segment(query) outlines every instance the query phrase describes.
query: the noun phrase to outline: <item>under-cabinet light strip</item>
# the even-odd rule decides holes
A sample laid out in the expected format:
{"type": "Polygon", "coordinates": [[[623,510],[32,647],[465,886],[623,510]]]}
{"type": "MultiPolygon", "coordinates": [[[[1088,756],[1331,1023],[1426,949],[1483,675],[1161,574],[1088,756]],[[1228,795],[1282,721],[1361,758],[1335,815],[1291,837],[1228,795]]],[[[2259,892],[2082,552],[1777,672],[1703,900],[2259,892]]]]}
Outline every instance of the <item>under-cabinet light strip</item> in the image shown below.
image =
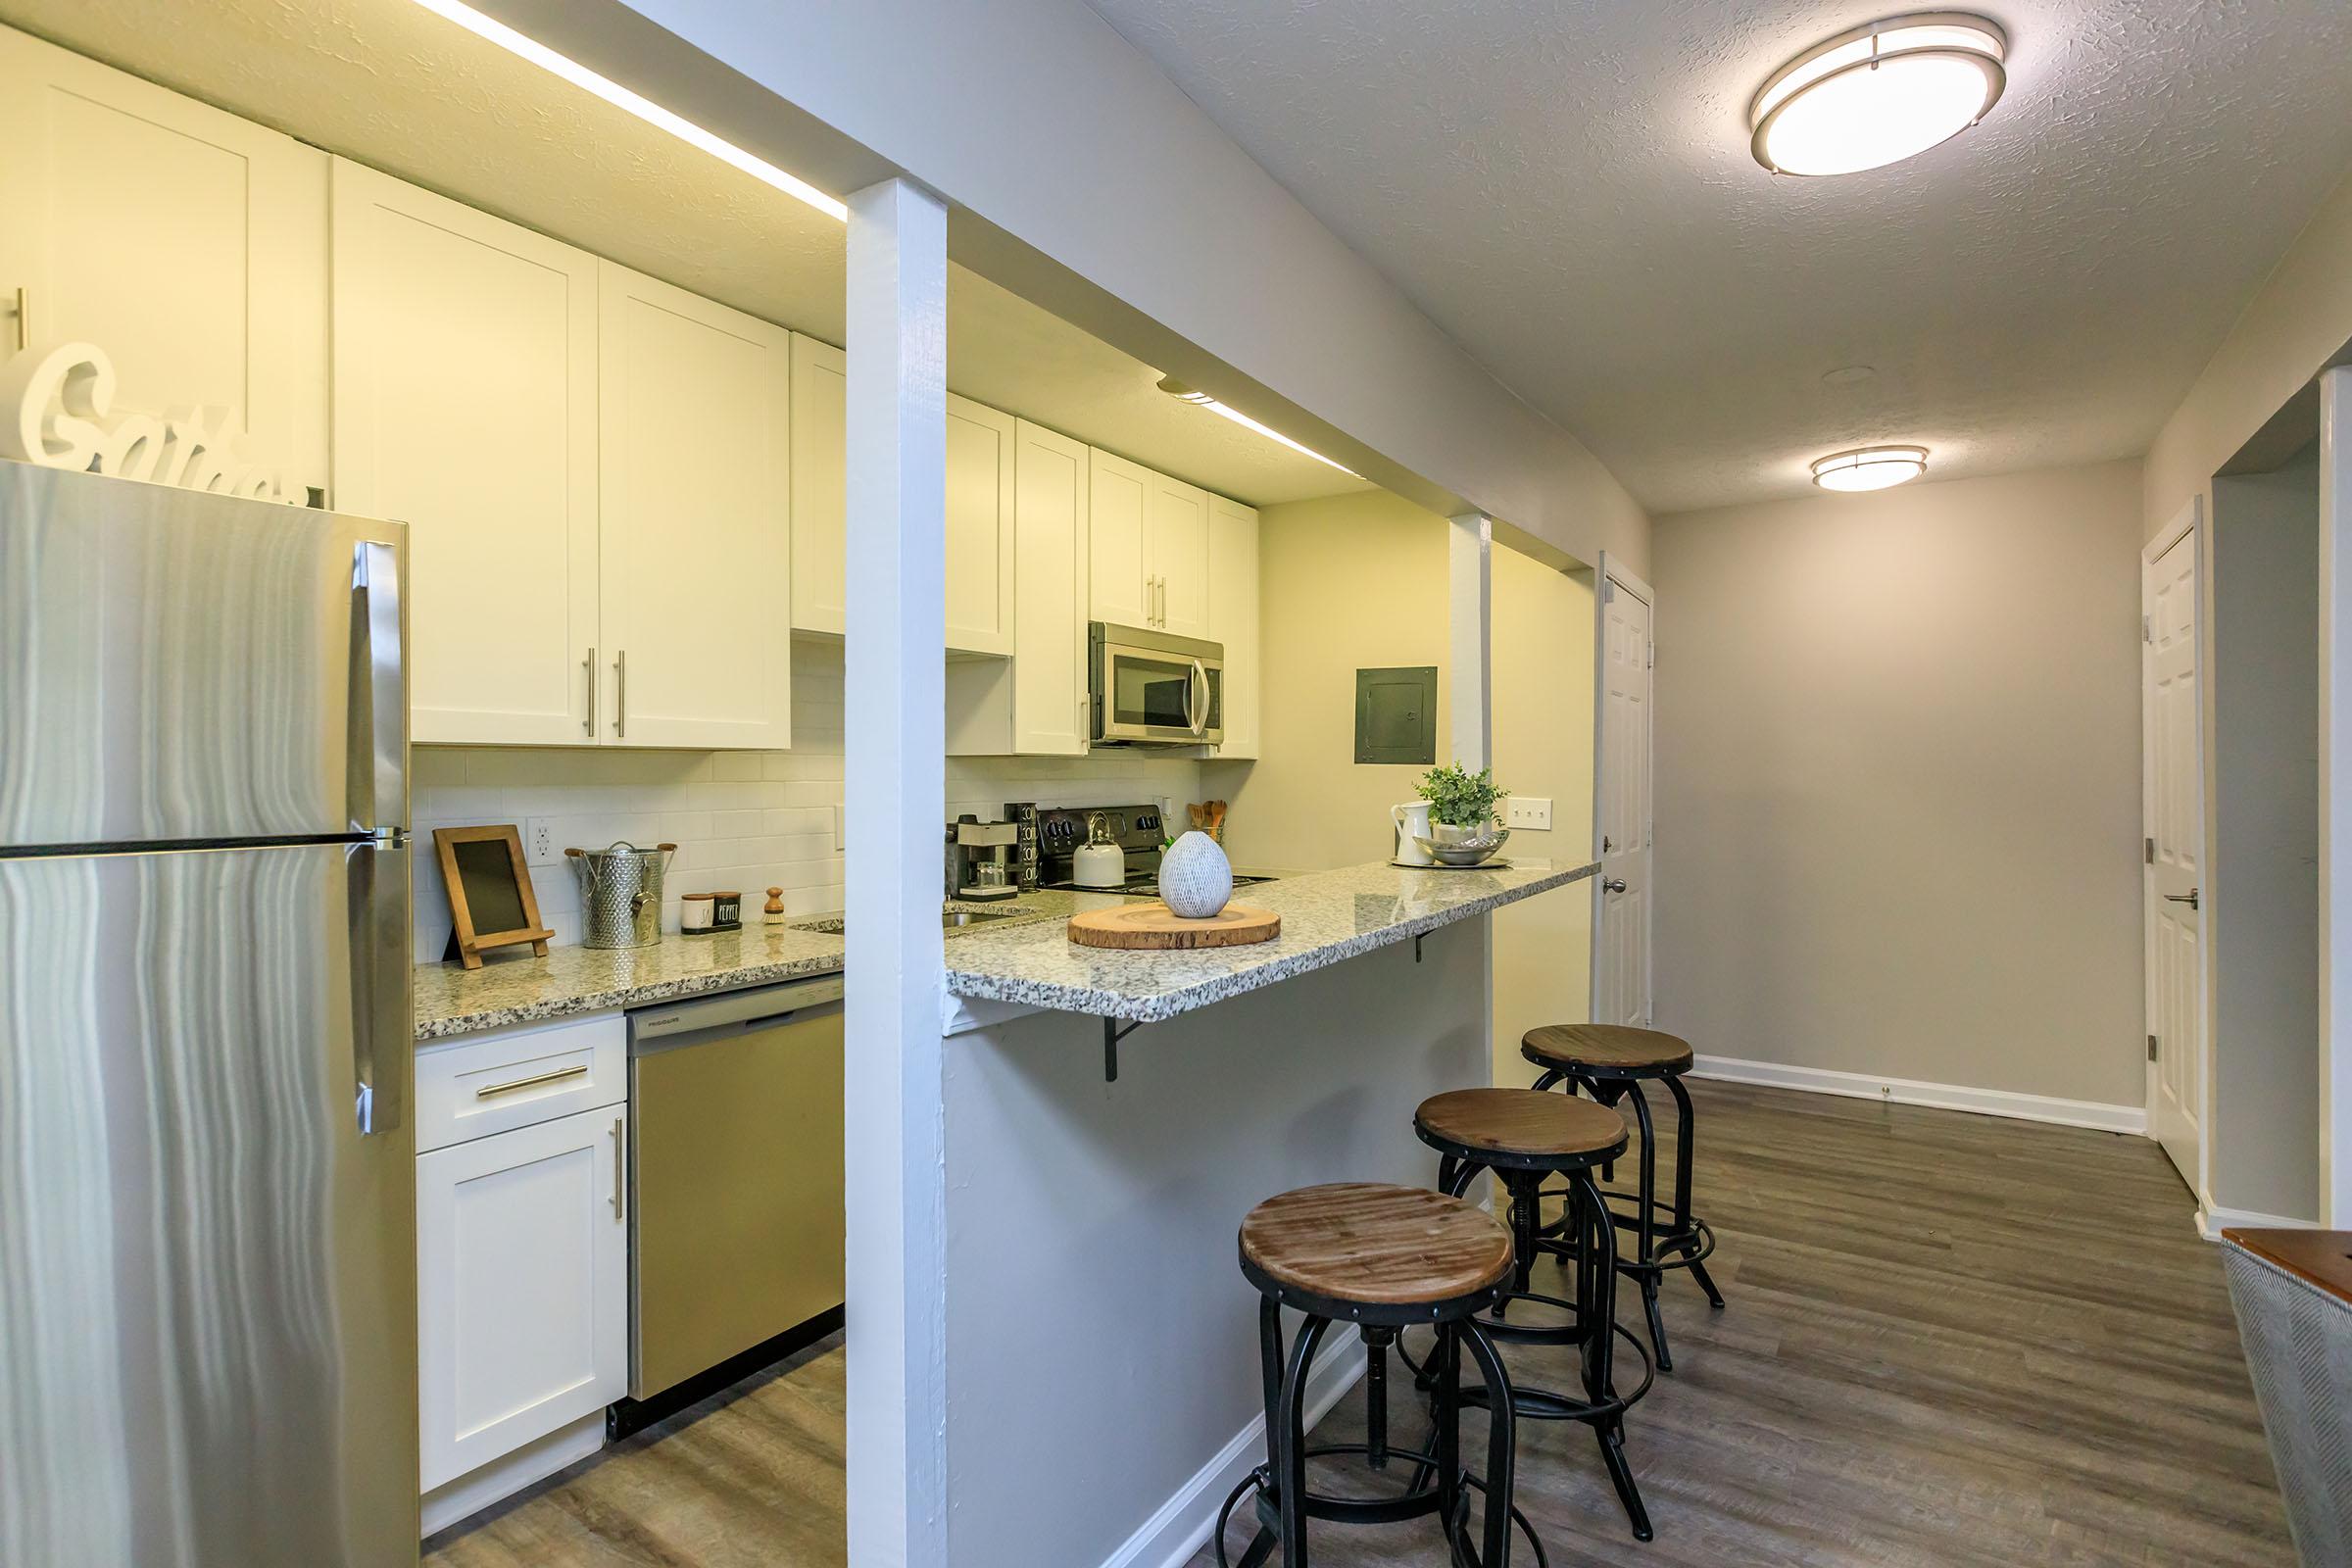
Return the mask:
{"type": "Polygon", "coordinates": [[[414,0],[417,4],[523,59],[593,93],[601,99],[704,151],[838,220],[847,221],[846,203],[776,167],[459,0],[414,0]]]}

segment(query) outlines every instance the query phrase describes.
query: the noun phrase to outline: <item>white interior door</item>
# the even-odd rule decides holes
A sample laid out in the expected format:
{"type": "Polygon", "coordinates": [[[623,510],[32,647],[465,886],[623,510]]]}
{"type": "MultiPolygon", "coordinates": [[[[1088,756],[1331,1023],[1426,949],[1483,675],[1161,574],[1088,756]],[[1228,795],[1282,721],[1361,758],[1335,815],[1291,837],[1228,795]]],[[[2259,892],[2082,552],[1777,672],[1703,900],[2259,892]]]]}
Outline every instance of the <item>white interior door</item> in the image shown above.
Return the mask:
{"type": "Polygon", "coordinates": [[[1595,578],[1595,851],[1601,867],[1595,880],[1592,999],[1594,1021],[1648,1027],[1651,1022],[1652,701],[1654,593],[1645,583],[1611,563],[1604,552],[1595,578]]]}
{"type": "Polygon", "coordinates": [[[2199,1165],[2204,1082],[2203,820],[2198,637],[2199,532],[2194,507],[2157,544],[2143,566],[2143,707],[2147,1021],[2151,1054],[2148,1094],[2151,1130],[2194,1192],[2202,1194],[2199,1165]]]}

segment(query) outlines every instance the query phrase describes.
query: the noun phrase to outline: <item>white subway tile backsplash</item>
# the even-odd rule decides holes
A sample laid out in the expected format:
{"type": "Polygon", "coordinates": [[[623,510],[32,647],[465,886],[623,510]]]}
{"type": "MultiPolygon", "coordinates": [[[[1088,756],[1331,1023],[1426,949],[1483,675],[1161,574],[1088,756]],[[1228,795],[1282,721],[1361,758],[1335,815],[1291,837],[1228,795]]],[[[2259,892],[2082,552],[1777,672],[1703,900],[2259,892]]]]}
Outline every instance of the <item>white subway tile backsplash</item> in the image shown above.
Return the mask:
{"type": "MultiPolygon", "coordinates": [[[[439,959],[450,931],[448,907],[429,832],[432,827],[551,818],[559,847],[602,848],[620,838],[644,846],[672,841],[680,848],[665,883],[664,929],[676,930],[681,893],[732,888],[744,894],[746,921],[757,921],[769,885],[786,889],[781,900],[794,919],[836,912],[843,904],[843,857],[835,848],[835,816],[844,797],[842,653],[839,643],[795,638],[793,751],[764,753],[707,753],[548,748],[417,748],[412,769],[416,959],[439,959]]],[[[965,812],[995,819],[1013,799],[1054,805],[1188,802],[1200,798],[1200,763],[1147,753],[1113,752],[1081,759],[950,759],[941,822],[965,812]]],[[[532,868],[541,916],[563,946],[581,940],[580,901],[567,863],[532,868]]]]}

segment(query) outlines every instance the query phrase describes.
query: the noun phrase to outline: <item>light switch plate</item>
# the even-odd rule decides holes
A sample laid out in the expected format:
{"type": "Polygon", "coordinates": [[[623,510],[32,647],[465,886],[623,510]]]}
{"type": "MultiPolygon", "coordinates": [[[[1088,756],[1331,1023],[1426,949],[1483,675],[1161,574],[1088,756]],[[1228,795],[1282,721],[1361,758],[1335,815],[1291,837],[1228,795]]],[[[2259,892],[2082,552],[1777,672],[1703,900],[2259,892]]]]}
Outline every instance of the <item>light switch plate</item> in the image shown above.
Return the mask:
{"type": "Polygon", "coordinates": [[[1507,800],[1505,826],[1512,829],[1550,830],[1552,823],[1552,798],[1522,797],[1514,796],[1507,800]]]}
{"type": "Polygon", "coordinates": [[[556,837],[552,819],[544,817],[530,817],[525,820],[523,833],[526,863],[532,866],[545,866],[557,864],[561,857],[555,841],[556,837]]]}

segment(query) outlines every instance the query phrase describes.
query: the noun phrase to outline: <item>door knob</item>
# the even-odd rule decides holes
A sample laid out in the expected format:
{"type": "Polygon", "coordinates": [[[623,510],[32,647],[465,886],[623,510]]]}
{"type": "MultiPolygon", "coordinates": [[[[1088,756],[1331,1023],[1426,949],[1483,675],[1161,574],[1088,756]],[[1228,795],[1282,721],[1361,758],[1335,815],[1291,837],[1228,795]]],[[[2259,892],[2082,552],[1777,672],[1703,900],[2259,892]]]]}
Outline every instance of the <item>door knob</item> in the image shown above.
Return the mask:
{"type": "Polygon", "coordinates": [[[1621,894],[1627,891],[1627,885],[1624,880],[1617,878],[1608,878],[1603,881],[1602,885],[1605,892],[1612,894],[1621,894]]]}
{"type": "Polygon", "coordinates": [[[2200,909],[2200,888],[2193,888],[2188,895],[2162,895],[2167,902],[2186,904],[2193,909],[2200,909]]]}

